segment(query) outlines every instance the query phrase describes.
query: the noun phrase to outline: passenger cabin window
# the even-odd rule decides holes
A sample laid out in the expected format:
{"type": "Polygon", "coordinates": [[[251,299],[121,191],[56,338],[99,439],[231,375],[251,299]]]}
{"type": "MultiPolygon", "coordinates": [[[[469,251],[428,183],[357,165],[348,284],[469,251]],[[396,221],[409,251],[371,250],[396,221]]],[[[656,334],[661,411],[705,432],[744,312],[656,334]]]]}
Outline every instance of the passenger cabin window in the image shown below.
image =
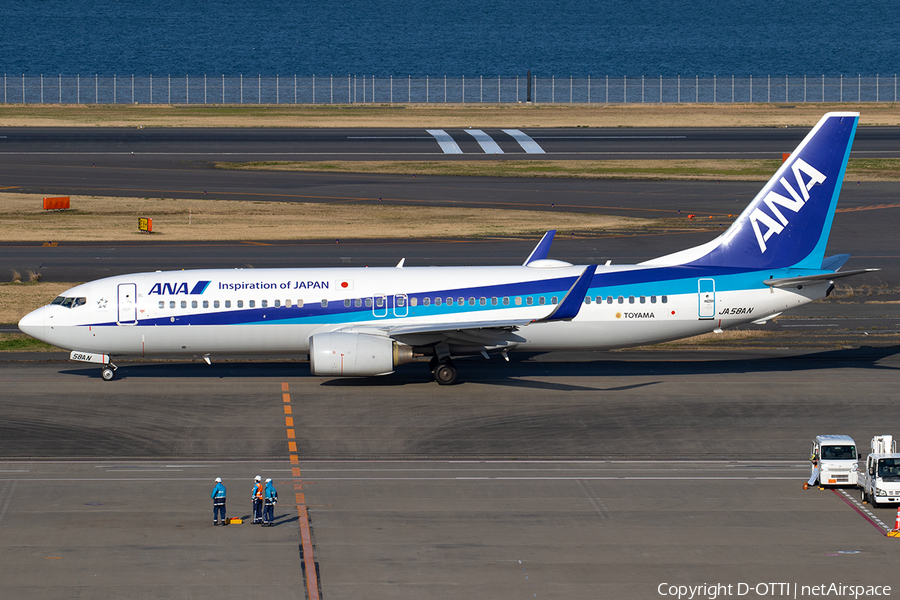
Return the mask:
{"type": "Polygon", "coordinates": [[[248,306],[250,308],[254,308],[255,306],[255,300],[250,300],[248,306]]]}
{"type": "Polygon", "coordinates": [[[509,297],[503,297],[502,303],[504,306],[508,306],[509,304],[509,297]]]}
{"type": "Polygon", "coordinates": [[[661,297],[661,302],[663,303],[667,303],[667,297],[668,296],[664,295],[662,296],[661,297]]]}
{"type": "Polygon", "coordinates": [[[192,308],[194,309],[198,308],[198,302],[195,300],[194,299],[191,303],[192,308]]]}
{"type": "Polygon", "coordinates": [[[207,309],[208,307],[209,309],[209,302],[208,300],[204,300],[203,303],[203,308],[207,309]]]}
{"type": "Polygon", "coordinates": [[[426,297],[424,298],[423,299],[423,306],[429,306],[431,302],[431,301],[430,297],[426,297]]]}
{"type": "Polygon", "coordinates": [[[437,306],[441,306],[442,304],[442,300],[440,297],[436,297],[435,300],[435,305],[437,306]]]}
{"type": "Polygon", "coordinates": [[[281,302],[280,299],[276,299],[275,301],[274,299],[274,307],[279,307],[281,306],[281,302]]]}
{"type": "Polygon", "coordinates": [[[365,301],[365,306],[371,308],[373,303],[372,300],[372,298],[366,298],[365,301]]]}
{"type": "Polygon", "coordinates": [[[268,307],[268,301],[266,300],[262,300],[261,303],[261,307],[265,308],[268,307]]]}
{"type": "Polygon", "coordinates": [[[328,300],[326,299],[322,299],[321,301],[321,305],[323,308],[328,306],[328,300]]]}
{"type": "Polygon", "coordinates": [[[231,300],[226,300],[225,303],[225,308],[230,308],[231,306],[231,300]]]}
{"type": "Polygon", "coordinates": [[[350,307],[351,305],[351,300],[349,299],[345,299],[344,302],[344,306],[346,307],[350,307]]]}
{"type": "Polygon", "coordinates": [[[159,301],[159,308],[162,309],[165,307],[165,302],[163,301],[159,301]]]}
{"type": "MultiPolygon", "coordinates": [[[[217,309],[220,308],[220,302],[219,300],[215,300],[213,303],[213,307],[217,309]]],[[[230,304],[229,305],[230,307],[230,304]]]]}
{"type": "Polygon", "coordinates": [[[410,304],[412,307],[416,307],[418,303],[418,299],[415,297],[414,297],[410,299],[410,304]]]}
{"type": "Polygon", "coordinates": [[[544,305],[545,303],[545,298],[544,296],[540,296],[539,299],[539,305],[544,305]]]}
{"type": "Polygon", "coordinates": [[[180,304],[182,309],[188,308],[187,307],[187,301],[183,300],[182,300],[180,304]]]}
{"type": "Polygon", "coordinates": [[[558,304],[558,299],[556,296],[552,296],[554,297],[551,297],[551,304],[558,304]]]}
{"type": "Polygon", "coordinates": [[[176,302],[174,301],[170,301],[169,303],[169,307],[170,309],[174,309],[176,306],[176,302]]]}
{"type": "Polygon", "coordinates": [[[297,308],[302,308],[304,304],[302,299],[298,299],[297,304],[296,303],[297,308]]]}
{"type": "Polygon", "coordinates": [[[522,304],[522,298],[520,297],[516,297],[515,300],[515,305],[517,306],[521,306],[522,304]]]}
{"type": "Polygon", "coordinates": [[[530,297],[530,296],[526,298],[526,304],[529,306],[533,305],[533,297],[530,297]]]}
{"type": "Polygon", "coordinates": [[[243,308],[243,300],[238,300],[237,303],[237,308],[243,308]]]}

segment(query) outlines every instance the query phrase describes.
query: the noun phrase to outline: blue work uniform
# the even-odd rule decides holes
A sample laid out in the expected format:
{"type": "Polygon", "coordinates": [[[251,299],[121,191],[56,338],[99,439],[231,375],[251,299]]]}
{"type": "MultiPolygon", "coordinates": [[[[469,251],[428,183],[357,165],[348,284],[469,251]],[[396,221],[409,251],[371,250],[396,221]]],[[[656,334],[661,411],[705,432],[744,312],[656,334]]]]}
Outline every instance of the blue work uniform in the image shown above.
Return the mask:
{"type": "Polygon", "coordinates": [[[211,498],[213,501],[214,525],[218,524],[219,513],[221,515],[222,524],[225,524],[226,510],[226,488],[221,482],[217,482],[212,491],[211,498]]]}
{"type": "Polygon", "coordinates": [[[252,514],[253,518],[252,523],[261,523],[263,515],[263,503],[264,495],[262,482],[254,482],[252,490],[252,514]]]}
{"type": "Polygon", "coordinates": [[[277,501],[277,491],[272,483],[270,482],[266,484],[265,492],[263,521],[264,526],[274,526],[274,506],[277,501]]]}

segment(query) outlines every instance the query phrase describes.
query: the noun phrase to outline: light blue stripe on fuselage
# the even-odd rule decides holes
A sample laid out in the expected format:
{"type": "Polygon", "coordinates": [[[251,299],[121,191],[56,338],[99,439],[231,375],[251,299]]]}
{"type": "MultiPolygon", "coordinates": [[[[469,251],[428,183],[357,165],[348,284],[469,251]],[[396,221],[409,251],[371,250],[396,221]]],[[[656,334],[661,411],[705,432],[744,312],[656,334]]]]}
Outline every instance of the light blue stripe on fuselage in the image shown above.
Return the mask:
{"type": "MultiPolygon", "coordinates": [[[[394,295],[386,295],[384,307],[355,307],[356,297],[350,297],[352,306],[345,306],[343,299],[330,300],[325,308],[319,303],[310,303],[303,306],[215,310],[191,314],[166,313],[162,316],[140,320],[141,325],[169,326],[175,325],[314,324],[332,324],[395,320],[413,317],[442,318],[508,309],[552,309],[552,296],[560,303],[577,277],[559,278],[429,292],[396,293],[407,297],[405,306],[397,306],[394,295]],[[522,305],[513,304],[516,297],[522,297],[522,305]],[[434,305],[435,298],[442,298],[441,306],[434,305]],[[503,305],[502,298],[510,298],[510,304],[503,305]],[[453,298],[453,305],[445,304],[448,297],[453,298]],[[388,313],[378,317],[372,310],[388,313]],[[497,306],[490,303],[495,296],[498,300],[497,306]],[[539,303],[541,296],[546,300],[544,306],[539,303]],[[469,305],[470,298],[475,298],[475,305],[469,305]],[[429,306],[424,305],[424,298],[429,298],[429,306]],[[486,299],[485,305],[480,304],[481,297],[486,299]],[[532,298],[532,305],[527,304],[527,298],[532,298]],[[458,303],[459,298],[464,298],[463,304],[458,303]],[[418,306],[410,306],[413,299],[418,306]]],[[[595,275],[591,286],[584,295],[592,299],[609,297],[672,296],[696,294],[698,289],[697,279],[714,279],[717,293],[742,290],[765,289],[764,279],[815,274],[823,271],[803,271],[784,269],[766,271],[730,272],[735,270],[686,267],[663,267],[647,269],[627,270],[595,275]],[[690,277],[659,279],[659,274],[671,275],[676,271],[690,277]]],[[[92,324],[96,326],[115,326],[113,322],[92,324]]]]}

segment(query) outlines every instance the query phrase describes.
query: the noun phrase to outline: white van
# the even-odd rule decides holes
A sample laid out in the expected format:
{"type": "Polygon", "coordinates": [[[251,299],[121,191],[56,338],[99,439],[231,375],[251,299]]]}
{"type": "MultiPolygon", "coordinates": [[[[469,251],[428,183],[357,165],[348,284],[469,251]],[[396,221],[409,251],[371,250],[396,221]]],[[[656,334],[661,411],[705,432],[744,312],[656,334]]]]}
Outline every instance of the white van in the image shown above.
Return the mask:
{"type": "MultiPolygon", "coordinates": [[[[846,435],[819,435],[811,442],[811,456],[817,460],[819,469],[818,484],[822,486],[835,485],[857,485],[859,467],[857,450],[855,442],[852,438],[846,435]]],[[[815,471],[816,465],[811,464],[811,470],[815,471]]]]}

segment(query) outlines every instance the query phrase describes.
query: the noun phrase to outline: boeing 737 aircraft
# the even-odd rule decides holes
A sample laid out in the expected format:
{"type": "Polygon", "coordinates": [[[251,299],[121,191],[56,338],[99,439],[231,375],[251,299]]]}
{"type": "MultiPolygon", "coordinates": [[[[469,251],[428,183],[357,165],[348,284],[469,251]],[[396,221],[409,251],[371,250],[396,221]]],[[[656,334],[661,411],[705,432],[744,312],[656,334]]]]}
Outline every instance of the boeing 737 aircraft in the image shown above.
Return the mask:
{"type": "Polygon", "coordinates": [[[619,348],[683,338],[750,322],[762,322],[787,310],[829,296],[835,279],[876,269],[838,272],[850,255],[824,256],[859,113],[826,113],[727,231],[709,243],[635,265],[575,265],[547,258],[554,231],[548,232],[521,266],[411,268],[400,264],[393,268],[202,270],[146,273],[111,277],[79,285],[21,319],[19,328],[31,336],[71,351],[70,359],[102,364],[102,380],[115,379],[113,356],[201,356],[208,362],[216,355],[259,353],[309,353],[312,374],[323,376],[369,376],[386,374],[418,357],[429,358],[434,380],[443,385],[458,380],[453,357],[499,354],[507,359],[507,352],[619,348]]]}

